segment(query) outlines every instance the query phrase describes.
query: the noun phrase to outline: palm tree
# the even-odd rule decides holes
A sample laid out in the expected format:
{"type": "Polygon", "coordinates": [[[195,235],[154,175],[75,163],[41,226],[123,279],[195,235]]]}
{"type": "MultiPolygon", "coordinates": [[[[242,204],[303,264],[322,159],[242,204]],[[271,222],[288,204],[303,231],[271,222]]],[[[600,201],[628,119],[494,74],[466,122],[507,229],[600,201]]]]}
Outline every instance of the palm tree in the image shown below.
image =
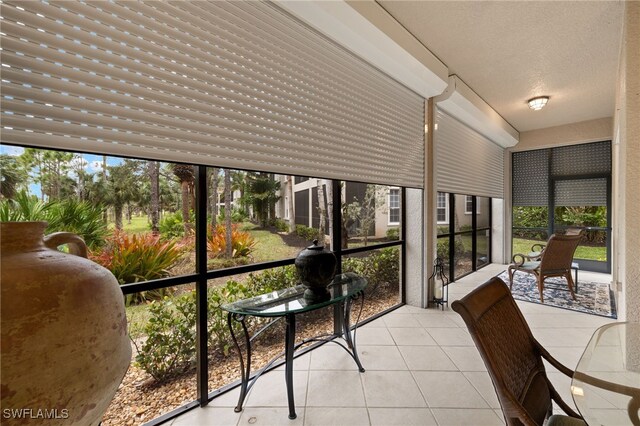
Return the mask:
{"type": "Polygon", "coordinates": [[[159,165],[157,161],[147,161],[147,171],[150,181],[150,216],[152,233],[156,234],[159,233],[159,165]]]}
{"type": "Polygon", "coordinates": [[[229,169],[224,169],[224,186],[225,208],[225,256],[228,258],[232,258],[233,254],[232,239],[232,223],[231,200],[231,174],[229,169]]]}
{"type": "Polygon", "coordinates": [[[182,203],[182,213],[185,235],[187,235],[192,227],[190,221],[190,211],[192,194],[192,190],[195,179],[194,167],[192,165],[180,164],[173,164],[172,167],[173,174],[177,177],[181,185],[182,203]]]}

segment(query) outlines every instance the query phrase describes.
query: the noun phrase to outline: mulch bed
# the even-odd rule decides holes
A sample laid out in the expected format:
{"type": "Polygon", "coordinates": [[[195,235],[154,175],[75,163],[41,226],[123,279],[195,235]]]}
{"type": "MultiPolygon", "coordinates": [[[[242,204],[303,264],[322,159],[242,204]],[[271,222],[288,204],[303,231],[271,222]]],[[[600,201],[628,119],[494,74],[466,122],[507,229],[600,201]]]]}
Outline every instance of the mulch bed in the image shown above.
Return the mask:
{"type": "MultiPolygon", "coordinates": [[[[181,375],[167,382],[159,384],[143,370],[131,365],[102,421],[102,426],[121,425],[140,425],[176,408],[197,399],[195,369],[181,375]]],[[[238,359],[235,350],[231,350],[228,357],[217,351],[211,350],[210,355],[209,391],[214,390],[238,381],[240,376],[238,359]]],[[[277,331],[267,333],[259,339],[252,352],[252,370],[257,370],[283,350],[283,327],[275,326],[277,331]]],[[[331,331],[333,327],[331,315],[322,309],[311,313],[308,317],[302,316],[297,328],[297,341],[331,331]]],[[[368,295],[362,313],[361,320],[398,304],[398,290],[391,288],[372,297],[368,295]]],[[[359,305],[355,304],[352,310],[352,321],[355,321],[359,311],[359,305]]]]}

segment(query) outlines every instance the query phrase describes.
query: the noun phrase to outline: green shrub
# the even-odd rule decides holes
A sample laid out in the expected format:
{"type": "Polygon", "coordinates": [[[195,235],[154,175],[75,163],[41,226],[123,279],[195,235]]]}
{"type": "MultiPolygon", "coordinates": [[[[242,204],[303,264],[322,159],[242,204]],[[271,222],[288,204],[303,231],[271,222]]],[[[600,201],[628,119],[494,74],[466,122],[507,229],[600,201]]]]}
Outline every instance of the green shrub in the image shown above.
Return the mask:
{"type": "Polygon", "coordinates": [[[55,232],[71,232],[81,236],[90,249],[95,249],[103,245],[105,237],[109,232],[102,218],[103,207],[72,199],[57,200],[47,203],[40,201],[36,196],[28,195],[25,191],[21,191],[12,199],[7,199],[0,201],[0,221],[6,222],[11,221],[48,221],[48,226],[45,232],[47,234],[55,232]]]}
{"type": "MultiPolygon", "coordinates": [[[[142,333],[147,335],[147,340],[138,349],[136,363],[158,381],[164,381],[191,368],[195,362],[195,293],[191,292],[174,298],[165,297],[150,304],[148,322],[142,329],[142,333]]],[[[227,312],[220,309],[221,305],[290,286],[295,281],[296,273],[295,268],[291,265],[285,267],[266,270],[259,273],[250,274],[244,282],[228,280],[225,285],[209,288],[207,296],[208,314],[207,324],[210,347],[217,348],[228,356],[232,343],[227,322],[227,312]]],[[[249,330],[260,324],[262,320],[249,316],[246,321],[249,330]]],[[[235,323],[237,334],[242,332],[240,323],[235,323]]]]}
{"type": "MultiPolygon", "coordinates": [[[[440,257],[443,261],[447,262],[449,258],[449,240],[448,236],[443,238],[437,238],[437,257],[440,257]]],[[[455,257],[460,257],[464,255],[465,249],[463,241],[460,236],[454,236],[454,253],[455,257]]]]}
{"type": "Polygon", "coordinates": [[[49,225],[47,229],[47,233],[61,231],[72,232],[82,237],[89,248],[96,249],[104,245],[106,237],[109,231],[103,220],[103,209],[101,206],[75,200],[76,199],[65,199],[50,204],[47,213],[49,225]]]}
{"type": "MultiPolygon", "coordinates": [[[[125,284],[161,278],[169,276],[169,269],[179,261],[184,250],[183,246],[178,244],[174,240],[161,242],[158,237],[150,233],[135,235],[130,235],[122,231],[115,231],[113,235],[107,239],[107,243],[100,253],[91,255],[92,260],[100,264],[112,272],[120,284],[125,284]]],[[[171,291],[167,288],[127,295],[127,303],[132,303],[161,298],[171,291]]]]}
{"type": "Polygon", "coordinates": [[[296,234],[306,240],[311,241],[316,240],[314,239],[319,239],[319,234],[317,229],[308,227],[304,225],[299,225],[299,224],[295,226],[295,230],[296,234]]]}
{"type": "Polygon", "coordinates": [[[190,292],[175,298],[165,298],[160,301],[153,301],[149,307],[150,316],[149,320],[143,328],[143,332],[147,337],[143,344],[139,347],[132,338],[138,352],[135,359],[137,365],[146,371],[155,379],[160,382],[164,381],[193,367],[195,363],[196,351],[195,320],[196,322],[195,292],[190,292]]]}
{"type": "Polygon", "coordinates": [[[168,239],[172,239],[182,237],[184,236],[184,224],[181,211],[176,211],[178,212],[165,214],[160,221],[159,226],[159,230],[163,238],[168,239]]]}
{"type": "Polygon", "coordinates": [[[279,219],[275,219],[274,224],[274,226],[278,232],[287,232],[289,231],[289,227],[288,223],[285,220],[277,218],[279,219]]]}
{"type": "MultiPolygon", "coordinates": [[[[209,346],[217,348],[222,351],[226,357],[229,353],[232,343],[227,320],[228,314],[220,308],[222,305],[253,296],[258,294],[251,292],[246,283],[241,283],[234,280],[229,280],[225,285],[208,289],[207,299],[208,317],[209,346]]],[[[249,326],[256,321],[256,317],[248,317],[245,322],[249,326]]],[[[240,323],[235,322],[236,329],[233,330],[238,336],[241,332],[240,323]]]]}
{"type": "MultiPolygon", "coordinates": [[[[233,223],[240,223],[248,220],[249,217],[246,211],[238,207],[232,209],[232,216],[231,218],[233,223]]],[[[224,207],[220,207],[219,214],[217,217],[217,222],[224,222],[226,216],[224,207]]]]}
{"type": "Polygon", "coordinates": [[[388,228],[386,232],[386,235],[387,239],[394,240],[399,240],[400,230],[399,228],[388,228]]]}
{"type": "Polygon", "coordinates": [[[399,283],[399,276],[400,264],[399,260],[400,250],[396,247],[391,247],[378,250],[365,257],[352,257],[344,258],[342,265],[343,272],[353,272],[367,278],[369,287],[376,290],[379,286],[386,287],[396,287],[399,283]]]}

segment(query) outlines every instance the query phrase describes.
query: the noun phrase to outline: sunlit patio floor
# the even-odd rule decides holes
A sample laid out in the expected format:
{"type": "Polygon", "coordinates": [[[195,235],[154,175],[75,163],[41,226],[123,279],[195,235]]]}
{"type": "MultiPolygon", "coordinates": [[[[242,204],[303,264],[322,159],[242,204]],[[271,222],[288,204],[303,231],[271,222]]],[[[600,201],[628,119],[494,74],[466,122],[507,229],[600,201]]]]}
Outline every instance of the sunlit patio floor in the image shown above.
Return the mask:
{"type": "MultiPolygon", "coordinates": [[[[350,425],[503,425],[502,414],[488,374],[460,317],[449,308],[443,311],[405,306],[359,328],[357,334],[357,348],[366,373],[359,373],[354,363],[342,349],[332,344],[327,344],[295,359],[294,380],[298,419],[289,421],[283,368],[269,372],[260,378],[250,393],[242,413],[234,413],[239,392],[237,388],[213,400],[207,407],[194,409],[174,420],[170,425],[218,425],[350,425]]],[[[571,368],[575,366],[594,330],[612,320],[604,318],[526,302],[518,302],[536,338],[560,361],[571,368]]],[[[452,284],[449,291],[450,301],[460,298],[480,284],[505,269],[505,265],[493,264],[452,284]]],[[[572,403],[570,392],[570,379],[548,367],[549,376],[565,401],[572,403]]],[[[580,272],[581,280],[610,282],[610,275],[580,272]]]]}

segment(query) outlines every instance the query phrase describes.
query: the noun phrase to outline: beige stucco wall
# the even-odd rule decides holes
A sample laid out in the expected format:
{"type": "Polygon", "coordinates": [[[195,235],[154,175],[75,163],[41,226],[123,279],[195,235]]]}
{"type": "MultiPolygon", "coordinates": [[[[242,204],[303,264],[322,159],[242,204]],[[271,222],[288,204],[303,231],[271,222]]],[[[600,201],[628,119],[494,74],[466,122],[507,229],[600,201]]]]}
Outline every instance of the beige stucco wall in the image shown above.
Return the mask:
{"type": "Polygon", "coordinates": [[[613,121],[612,117],[606,117],[597,119],[525,132],[520,133],[520,142],[509,151],[522,151],[567,145],[586,143],[606,140],[610,140],[612,136],[613,121]]]}
{"type": "Polygon", "coordinates": [[[614,207],[614,280],[621,286],[620,313],[619,318],[627,321],[640,322],[640,225],[640,161],[640,88],[640,25],[640,2],[625,2],[625,18],[618,79],[616,106],[613,131],[614,155],[614,192],[613,197],[614,207]]]}

